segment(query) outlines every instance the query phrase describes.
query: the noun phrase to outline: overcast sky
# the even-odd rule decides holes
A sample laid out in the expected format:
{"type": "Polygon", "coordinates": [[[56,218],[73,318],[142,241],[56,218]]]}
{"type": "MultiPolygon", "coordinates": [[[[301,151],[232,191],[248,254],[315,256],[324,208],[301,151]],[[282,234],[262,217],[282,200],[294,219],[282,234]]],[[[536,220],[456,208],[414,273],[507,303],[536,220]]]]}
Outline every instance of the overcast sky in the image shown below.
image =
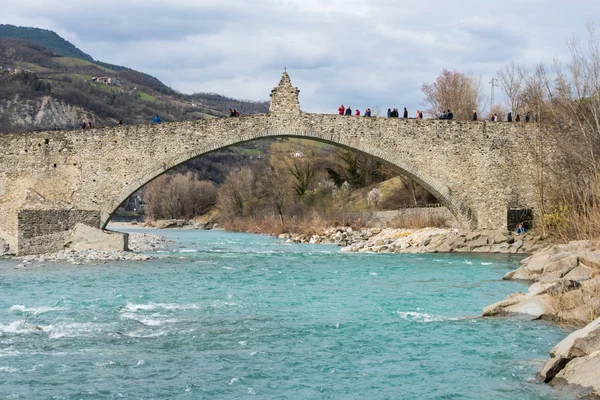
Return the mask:
{"type": "Polygon", "coordinates": [[[340,103],[362,110],[366,108],[408,107],[411,113],[422,106],[421,84],[432,81],[443,68],[480,75],[489,97],[489,81],[496,71],[511,60],[532,66],[539,61],[549,62],[555,57],[566,59],[568,50],[565,42],[575,34],[585,38],[587,21],[600,23],[600,0],[460,0],[389,1],[379,0],[126,0],[27,0],[22,2],[0,0],[0,23],[52,29],[97,60],[130,67],[155,76],[168,85],[184,93],[214,92],[241,99],[268,100],[270,91],[279,81],[283,68],[287,66],[294,85],[299,87],[302,110],[313,112],[335,112],[340,103]]]}

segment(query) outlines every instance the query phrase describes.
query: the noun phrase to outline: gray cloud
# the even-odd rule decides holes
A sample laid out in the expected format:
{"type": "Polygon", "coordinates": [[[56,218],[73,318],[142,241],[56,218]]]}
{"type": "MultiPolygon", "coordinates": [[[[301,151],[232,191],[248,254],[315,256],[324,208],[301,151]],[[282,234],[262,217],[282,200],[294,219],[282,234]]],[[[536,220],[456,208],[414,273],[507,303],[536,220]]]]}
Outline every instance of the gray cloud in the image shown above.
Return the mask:
{"type": "Polygon", "coordinates": [[[483,76],[481,82],[487,82],[496,71],[512,59],[532,65],[541,60],[550,61],[554,56],[563,57],[567,54],[566,40],[574,34],[584,34],[586,21],[600,14],[600,5],[588,0],[574,0],[568,3],[557,0],[507,0],[486,4],[478,0],[463,0],[459,6],[454,2],[435,0],[419,3],[413,1],[303,0],[232,0],[225,2],[214,0],[145,0],[117,1],[31,0],[16,7],[7,0],[0,0],[0,22],[53,29],[97,59],[134,68],[153,75],[182,92],[209,91],[244,99],[267,100],[271,89],[277,82],[284,66],[288,67],[294,84],[300,87],[302,106],[305,111],[334,111],[341,102],[360,108],[408,107],[412,112],[421,106],[420,88],[423,82],[431,82],[444,67],[483,76]]]}

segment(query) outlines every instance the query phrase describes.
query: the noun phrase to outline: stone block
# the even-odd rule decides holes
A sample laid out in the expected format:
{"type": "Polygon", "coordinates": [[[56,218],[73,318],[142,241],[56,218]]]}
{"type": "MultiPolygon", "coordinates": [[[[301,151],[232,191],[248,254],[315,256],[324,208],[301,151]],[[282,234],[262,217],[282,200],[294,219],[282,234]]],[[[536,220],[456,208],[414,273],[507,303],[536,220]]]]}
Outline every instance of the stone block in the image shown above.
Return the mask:
{"type": "Polygon", "coordinates": [[[491,250],[491,246],[487,245],[483,246],[480,246],[473,249],[472,250],[473,253],[489,253],[491,250]]]}
{"type": "Polygon", "coordinates": [[[493,246],[492,245],[490,252],[495,253],[508,253],[510,245],[507,243],[500,243],[493,246]]]}
{"type": "Polygon", "coordinates": [[[469,246],[474,249],[475,248],[488,245],[488,238],[486,237],[481,237],[477,239],[469,242],[469,246]]]}
{"type": "Polygon", "coordinates": [[[128,234],[126,233],[107,231],[102,230],[78,223],[73,230],[70,241],[65,245],[68,249],[77,251],[88,250],[128,251],[128,234]]]}

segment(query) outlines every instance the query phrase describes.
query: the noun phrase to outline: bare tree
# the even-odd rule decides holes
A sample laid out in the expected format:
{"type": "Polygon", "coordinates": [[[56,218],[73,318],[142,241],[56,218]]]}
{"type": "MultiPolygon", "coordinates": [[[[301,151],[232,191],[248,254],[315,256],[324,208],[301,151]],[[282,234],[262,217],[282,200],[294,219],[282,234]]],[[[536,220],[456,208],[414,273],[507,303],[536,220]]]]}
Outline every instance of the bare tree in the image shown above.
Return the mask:
{"type": "Polygon", "coordinates": [[[483,109],[483,103],[481,79],[472,75],[444,69],[432,84],[424,83],[421,89],[425,96],[423,104],[428,107],[427,113],[432,116],[437,117],[448,109],[452,110],[456,119],[465,120],[470,120],[472,115],[473,110],[483,109]]]}
{"type": "Polygon", "coordinates": [[[339,171],[332,168],[327,169],[329,176],[338,186],[346,181],[354,188],[369,185],[385,175],[381,172],[381,163],[374,159],[374,158],[358,152],[350,151],[338,148],[334,148],[331,153],[335,156],[336,163],[339,164],[339,171]]]}
{"type": "Polygon", "coordinates": [[[257,183],[260,197],[270,206],[276,211],[282,224],[284,221],[285,208],[289,198],[288,180],[285,172],[270,165],[261,175],[257,183]]]}
{"type": "Polygon", "coordinates": [[[248,217],[254,214],[257,198],[255,194],[254,175],[252,171],[248,168],[242,168],[242,169],[230,172],[226,180],[221,186],[219,190],[218,203],[219,210],[227,217],[248,217]]]}
{"type": "Polygon", "coordinates": [[[167,175],[162,175],[151,182],[145,187],[143,196],[145,204],[146,215],[150,218],[154,219],[171,218],[181,218],[190,219],[205,213],[216,203],[216,188],[212,182],[204,181],[199,181],[196,174],[189,172],[185,174],[167,175]]]}
{"type": "Polygon", "coordinates": [[[571,61],[565,69],[557,60],[551,68],[539,63],[534,74],[526,79],[524,90],[521,95],[523,107],[532,114],[532,120],[538,129],[533,130],[530,135],[532,142],[528,148],[536,165],[532,169],[537,179],[536,190],[543,229],[548,228],[550,233],[557,233],[566,240],[595,238],[600,236],[600,61],[600,44],[593,25],[589,25],[589,38],[586,46],[576,39],[569,41],[571,61]]]}
{"type": "Polygon", "coordinates": [[[502,91],[507,99],[509,110],[516,114],[517,112],[521,111],[520,108],[521,93],[523,89],[526,77],[526,67],[521,64],[517,64],[513,61],[512,61],[502,69],[497,72],[498,82],[502,91]]]}
{"type": "Polygon", "coordinates": [[[304,195],[309,188],[315,175],[316,169],[315,162],[312,156],[303,154],[299,156],[287,154],[282,156],[282,160],[286,167],[286,169],[292,178],[292,183],[295,193],[300,197],[304,196],[304,195]]]}

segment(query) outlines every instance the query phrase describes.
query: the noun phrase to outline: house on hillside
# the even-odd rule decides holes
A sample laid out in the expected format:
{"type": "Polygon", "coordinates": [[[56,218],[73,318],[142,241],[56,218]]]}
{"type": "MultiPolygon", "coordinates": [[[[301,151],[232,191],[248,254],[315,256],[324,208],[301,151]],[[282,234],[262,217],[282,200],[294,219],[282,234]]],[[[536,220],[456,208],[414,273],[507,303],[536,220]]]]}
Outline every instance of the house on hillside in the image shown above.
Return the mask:
{"type": "Polygon", "coordinates": [[[102,83],[109,85],[117,86],[121,86],[121,82],[118,79],[110,77],[96,77],[92,78],[92,81],[102,83]]]}

